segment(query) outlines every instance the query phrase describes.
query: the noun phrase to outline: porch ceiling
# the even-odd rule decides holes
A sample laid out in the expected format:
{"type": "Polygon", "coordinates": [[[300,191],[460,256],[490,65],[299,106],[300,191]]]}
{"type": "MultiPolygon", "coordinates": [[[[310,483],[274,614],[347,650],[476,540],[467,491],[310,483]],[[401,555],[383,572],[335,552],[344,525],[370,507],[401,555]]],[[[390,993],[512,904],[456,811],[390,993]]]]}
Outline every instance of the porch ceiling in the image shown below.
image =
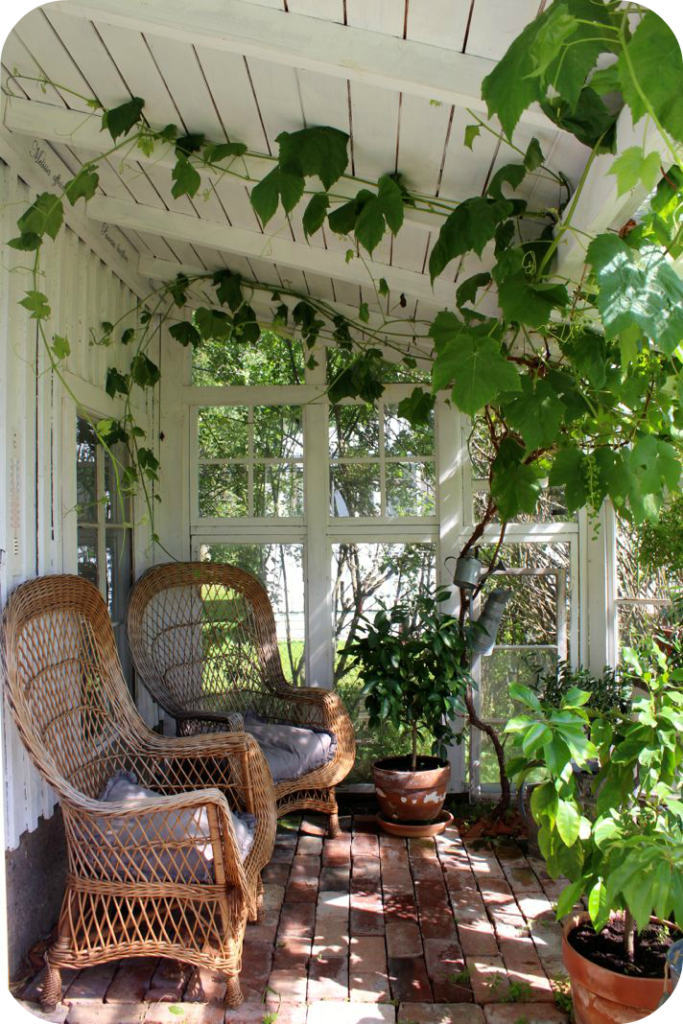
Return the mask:
{"type": "MultiPolygon", "coordinates": [[[[253,153],[274,154],[278,132],[324,123],[350,133],[353,176],[366,179],[399,169],[411,186],[431,196],[457,199],[483,192],[494,170],[511,157],[493,136],[482,133],[471,151],[463,147],[464,128],[472,119],[466,107],[481,109],[480,82],[524,25],[544,7],[544,0],[345,0],[203,0],[198,2],[138,0],[67,0],[35,9],[18,23],[2,51],[3,74],[41,75],[112,107],[135,95],[146,98],[145,115],[154,126],[176,122],[183,130],[244,141],[253,153]]],[[[249,278],[297,289],[343,307],[378,301],[361,261],[345,262],[346,240],[323,229],[306,242],[298,209],[287,218],[279,212],[264,230],[249,202],[246,186],[232,179],[218,182],[207,198],[171,200],[171,159],[146,160],[138,151],[123,167],[112,161],[100,169],[100,193],[88,204],[87,215],[96,223],[119,224],[135,254],[142,278],[172,277],[179,269],[212,270],[228,266],[249,278]]],[[[393,293],[408,297],[401,315],[431,319],[453,297],[453,282],[492,265],[492,252],[447,269],[432,289],[427,270],[429,253],[438,233],[426,215],[412,214],[394,241],[383,240],[368,265],[373,277],[385,276],[393,293]]],[[[99,121],[81,99],[66,91],[23,81],[11,83],[22,98],[5,103],[4,130],[25,146],[27,138],[44,140],[72,173],[99,148],[99,121]]],[[[530,111],[518,127],[515,142],[523,148],[535,134],[551,164],[577,182],[589,152],[570,136],[556,130],[540,111],[530,111]]],[[[526,180],[526,195],[542,205],[557,205],[557,189],[533,174],[526,180]]],[[[258,178],[273,165],[257,158],[250,161],[250,171],[258,178]]],[[[357,184],[346,182],[352,195],[357,184]]]]}

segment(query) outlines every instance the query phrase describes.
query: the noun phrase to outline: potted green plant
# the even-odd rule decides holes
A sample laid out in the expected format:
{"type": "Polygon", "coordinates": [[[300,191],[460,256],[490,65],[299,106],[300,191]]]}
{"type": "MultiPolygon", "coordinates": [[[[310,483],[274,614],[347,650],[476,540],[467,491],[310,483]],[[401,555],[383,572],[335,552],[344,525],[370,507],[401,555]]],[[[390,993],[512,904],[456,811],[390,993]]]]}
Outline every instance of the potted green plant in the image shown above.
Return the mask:
{"type": "Polygon", "coordinates": [[[596,1024],[637,1019],[655,1009],[673,983],[665,979],[666,954],[681,930],[669,920],[683,921],[683,804],[680,793],[683,770],[683,670],[670,667],[664,652],[650,640],[647,663],[631,649],[624,657],[646,688],[630,709],[587,710],[591,693],[574,686],[563,695],[559,709],[544,707],[533,689],[513,684],[511,694],[525,709],[505,726],[520,753],[509,765],[510,774],[519,780],[540,763],[545,778],[532,794],[531,810],[539,825],[538,844],[552,877],[566,876],[569,881],[557,904],[558,919],[564,918],[563,956],[571,982],[576,1024],[596,1024]],[[594,758],[600,763],[589,800],[582,795],[572,766],[584,767],[594,758]],[[582,896],[587,900],[588,913],[571,912],[582,896]]]}
{"type": "Polygon", "coordinates": [[[468,679],[464,666],[468,640],[455,617],[443,611],[442,606],[452,593],[446,588],[432,593],[421,593],[411,605],[399,604],[390,609],[380,608],[372,622],[366,621],[365,631],[346,648],[363,679],[363,694],[371,728],[379,728],[388,721],[399,734],[410,736],[410,753],[381,758],[373,764],[373,777],[381,811],[380,822],[387,830],[406,835],[425,834],[425,826],[432,832],[446,821],[439,822],[450,779],[450,765],[444,755],[446,745],[453,740],[453,719],[467,713],[463,697],[468,679]],[[417,749],[421,740],[431,743],[432,754],[420,754],[417,749]]]}

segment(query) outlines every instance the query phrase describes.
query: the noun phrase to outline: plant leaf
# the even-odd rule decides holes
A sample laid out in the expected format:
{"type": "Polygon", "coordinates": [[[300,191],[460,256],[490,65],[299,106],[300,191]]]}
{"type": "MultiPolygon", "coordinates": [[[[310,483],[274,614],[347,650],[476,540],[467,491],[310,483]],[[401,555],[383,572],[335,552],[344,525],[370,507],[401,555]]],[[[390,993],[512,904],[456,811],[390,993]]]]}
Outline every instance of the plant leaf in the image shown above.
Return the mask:
{"type": "Polygon", "coordinates": [[[344,173],[348,165],[348,134],[338,129],[326,126],[314,126],[293,133],[283,132],[276,139],[279,145],[279,162],[282,169],[293,172],[299,176],[318,176],[327,191],[344,173]]]}
{"type": "Polygon", "coordinates": [[[282,202],[283,208],[287,214],[297,205],[303,195],[305,184],[304,178],[300,173],[283,170],[279,165],[272,170],[252,189],[250,196],[252,206],[264,225],[268,223],[277,210],[278,202],[282,202]]]}
{"type": "Polygon", "coordinates": [[[524,272],[520,271],[504,280],[498,287],[499,302],[506,320],[527,325],[533,328],[539,328],[547,323],[553,310],[566,307],[569,299],[565,285],[545,283],[532,283],[524,272]]]}
{"type": "Polygon", "coordinates": [[[79,198],[83,198],[87,201],[93,196],[97,188],[99,181],[99,177],[95,169],[94,165],[86,164],[80,170],[76,176],[65,184],[64,191],[71,204],[74,205],[79,198]]]}
{"type": "Polygon", "coordinates": [[[435,403],[435,396],[421,388],[416,387],[408,397],[402,399],[398,405],[398,416],[404,418],[414,427],[421,426],[428,426],[432,421],[432,415],[435,403]]]}
{"type": "Polygon", "coordinates": [[[25,297],[18,303],[23,307],[29,311],[32,319],[41,320],[49,318],[51,314],[51,309],[49,305],[47,296],[41,292],[33,290],[26,291],[25,297]]]}
{"type": "Polygon", "coordinates": [[[654,12],[646,12],[638,24],[623,53],[619,55],[618,68],[621,88],[625,101],[630,107],[634,125],[648,112],[643,97],[647,99],[663,127],[679,142],[683,142],[683,107],[680,98],[683,93],[683,61],[680,44],[671,28],[654,12]],[[635,70],[637,81],[633,79],[631,68],[635,70]]]}
{"type": "Polygon", "coordinates": [[[144,99],[134,96],[131,100],[115,108],[107,110],[103,113],[101,127],[108,130],[115,143],[119,136],[127,134],[142,118],[142,111],[145,103],[144,99]]]}
{"type": "Polygon", "coordinates": [[[311,198],[307,205],[303,215],[302,221],[305,235],[308,237],[317,232],[324,224],[329,206],[329,198],[327,193],[315,193],[311,198]]]}
{"type": "Polygon", "coordinates": [[[432,250],[429,263],[430,275],[432,281],[443,271],[451,260],[472,250],[480,256],[486,244],[494,237],[498,224],[508,218],[513,210],[513,205],[508,200],[479,197],[473,197],[461,203],[449,216],[441,227],[438,239],[432,250]]]}
{"type": "Polygon", "coordinates": [[[438,352],[433,368],[433,387],[435,391],[448,387],[452,382],[452,398],[460,410],[468,415],[473,416],[482,408],[496,399],[501,392],[519,390],[521,386],[517,368],[503,356],[499,342],[487,337],[479,338],[474,334],[459,330],[456,336],[438,352]]]}
{"type": "Polygon", "coordinates": [[[171,191],[174,198],[179,198],[183,195],[187,195],[193,197],[197,192],[201,184],[201,177],[196,169],[185,156],[179,155],[173,168],[172,173],[173,185],[171,191]]]}
{"type": "Polygon", "coordinates": [[[196,349],[201,343],[201,337],[199,332],[195,326],[187,321],[183,321],[169,326],[169,332],[172,337],[185,347],[191,346],[196,349]]]}
{"type": "Polygon", "coordinates": [[[572,803],[561,798],[558,802],[556,818],[556,826],[560,837],[566,846],[572,847],[579,837],[580,823],[580,815],[572,803]]]}
{"type": "Polygon", "coordinates": [[[658,152],[652,152],[646,156],[641,148],[637,146],[628,148],[616,158],[609,171],[609,175],[616,175],[618,194],[621,195],[635,188],[638,184],[642,184],[649,192],[653,189],[660,175],[660,156],[658,152]]]}
{"type": "Polygon", "coordinates": [[[35,234],[41,237],[46,233],[50,238],[55,239],[61,227],[63,220],[63,204],[59,197],[49,192],[45,192],[40,194],[32,204],[19,219],[17,223],[22,235],[29,233],[35,234]]]}

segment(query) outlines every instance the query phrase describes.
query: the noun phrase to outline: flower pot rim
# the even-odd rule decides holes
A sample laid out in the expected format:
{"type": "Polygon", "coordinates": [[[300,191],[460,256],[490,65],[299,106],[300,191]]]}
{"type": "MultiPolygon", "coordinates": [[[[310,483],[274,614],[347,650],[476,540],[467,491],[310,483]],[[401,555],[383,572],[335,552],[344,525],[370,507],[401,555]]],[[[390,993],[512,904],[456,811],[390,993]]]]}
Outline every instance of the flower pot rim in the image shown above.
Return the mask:
{"type": "MultiPolygon", "coordinates": [[[[671,993],[674,987],[673,980],[670,976],[667,983],[663,974],[661,978],[646,978],[633,976],[598,965],[584,956],[571,945],[568,937],[576,928],[585,923],[591,923],[590,914],[586,911],[575,913],[567,917],[564,922],[562,943],[564,963],[572,981],[572,965],[582,973],[588,972],[592,977],[597,987],[593,989],[598,994],[629,1006],[654,1009],[664,991],[671,993]],[[644,997],[645,1002],[637,1002],[636,990],[644,997]]],[[[665,923],[653,915],[649,920],[653,923],[665,923]]]]}
{"type": "Polygon", "coordinates": [[[419,775],[433,772],[437,770],[450,767],[450,762],[446,759],[440,758],[435,755],[418,755],[418,759],[422,758],[423,760],[428,758],[434,763],[427,767],[419,767],[414,769],[410,766],[403,768],[390,768],[384,767],[383,762],[405,757],[409,765],[410,758],[410,754],[404,755],[389,755],[373,762],[372,768],[388,774],[403,775],[410,774],[415,775],[419,775]]]}

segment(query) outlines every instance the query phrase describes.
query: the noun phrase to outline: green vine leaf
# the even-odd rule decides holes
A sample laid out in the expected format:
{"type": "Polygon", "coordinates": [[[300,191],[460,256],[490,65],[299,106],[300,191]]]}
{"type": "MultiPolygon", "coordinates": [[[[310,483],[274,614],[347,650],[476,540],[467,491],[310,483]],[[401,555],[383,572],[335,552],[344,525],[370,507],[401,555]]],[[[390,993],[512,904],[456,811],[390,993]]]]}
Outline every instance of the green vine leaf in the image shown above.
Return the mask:
{"type": "Polygon", "coordinates": [[[23,232],[21,235],[8,241],[8,246],[17,250],[24,251],[37,251],[40,247],[42,243],[42,239],[40,235],[34,232],[23,232]]]}
{"type": "Polygon", "coordinates": [[[439,314],[430,331],[436,342],[437,354],[433,367],[432,381],[435,392],[452,386],[452,397],[459,410],[473,417],[484,406],[493,402],[501,392],[521,390],[519,374],[515,366],[505,358],[501,351],[500,343],[488,336],[477,336],[474,330],[463,325],[452,313],[445,312],[439,314]]]}
{"type": "Polygon", "coordinates": [[[536,137],[533,137],[528,146],[524,158],[524,166],[527,172],[532,172],[538,169],[544,164],[545,160],[539,141],[536,137]]]}
{"type": "Polygon", "coordinates": [[[482,197],[473,197],[461,203],[449,216],[441,227],[438,239],[431,252],[429,263],[431,282],[444,270],[451,260],[472,251],[480,257],[485,246],[494,236],[498,225],[509,217],[513,210],[512,204],[504,199],[494,200],[482,197]]]}
{"type": "Polygon", "coordinates": [[[120,340],[121,344],[125,346],[129,344],[135,338],[136,332],[135,328],[130,327],[125,329],[122,333],[120,340]]]}
{"type": "Polygon", "coordinates": [[[127,134],[142,118],[142,113],[145,103],[144,99],[135,96],[131,100],[117,107],[103,111],[101,129],[108,130],[114,142],[121,136],[127,134]]]}
{"type": "Polygon", "coordinates": [[[530,281],[524,272],[520,271],[505,279],[498,287],[498,298],[506,320],[538,328],[547,323],[553,310],[566,308],[569,298],[566,286],[552,283],[535,283],[530,281]]]}
{"type": "Polygon", "coordinates": [[[34,290],[29,290],[19,304],[30,312],[32,319],[41,320],[48,319],[51,314],[51,309],[49,305],[47,296],[42,292],[34,290]]]}
{"type": "Polygon", "coordinates": [[[58,335],[53,335],[53,342],[51,346],[52,352],[56,359],[60,361],[66,359],[69,355],[71,351],[70,344],[68,338],[58,335]]]}
{"type": "Polygon", "coordinates": [[[541,492],[540,469],[535,465],[522,463],[524,449],[510,438],[503,438],[491,469],[491,495],[496,503],[503,521],[514,519],[522,513],[533,514],[541,492]]]}
{"type": "Polygon", "coordinates": [[[27,233],[32,233],[41,237],[46,234],[54,240],[62,226],[64,213],[62,201],[58,196],[48,192],[44,192],[39,195],[33,203],[19,219],[17,223],[22,236],[27,233]]]}
{"type": "Polygon", "coordinates": [[[362,302],[359,307],[358,315],[360,320],[364,323],[368,323],[370,318],[368,302],[362,302]]]}
{"type": "Polygon", "coordinates": [[[653,189],[660,175],[660,154],[654,151],[646,156],[641,148],[636,145],[625,150],[614,162],[608,173],[617,177],[618,194],[621,195],[634,189],[637,185],[642,184],[649,192],[653,189]]]}
{"type": "Polygon", "coordinates": [[[108,395],[113,398],[118,394],[128,395],[129,385],[129,378],[121,373],[114,367],[110,367],[107,372],[105,385],[105,389],[108,395]]]}
{"type": "Polygon", "coordinates": [[[548,480],[551,487],[564,487],[568,512],[573,512],[585,506],[589,499],[588,476],[588,459],[581,450],[573,445],[559,449],[555,456],[549,473],[548,480]]]}
{"type": "Polygon", "coordinates": [[[487,194],[495,199],[503,199],[502,189],[502,185],[507,183],[511,186],[513,190],[517,189],[526,176],[527,171],[524,164],[507,164],[498,169],[491,179],[487,189],[487,194]]]}
{"type": "Polygon", "coordinates": [[[326,191],[345,173],[348,165],[348,146],[349,136],[344,132],[328,126],[315,126],[292,133],[283,132],[278,135],[276,140],[279,144],[279,163],[281,168],[300,177],[318,176],[326,191]]]}
{"type": "Polygon", "coordinates": [[[471,150],[473,150],[473,144],[475,139],[480,136],[481,132],[480,124],[470,124],[466,126],[464,136],[464,145],[471,150]]]}
{"type": "Polygon", "coordinates": [[[137,455],[138,465],[148,478],[154,481],[158,480],[158,476],[159,462],[151,449],[144,447],[137,449],[137,455]]]}
{"type": "MultiPolygon", "coordinates": [[[[173,299],[176,306],[181,308],[186,304],[187,296],[187,291],[189,287],[189,280],[185,274],[179,273],[174,280],[166,285],[166,289],[173,299]]],[[[144,319],[142,313],[140,319],[143,324],[149,321],[144,319]]],[[[149,315],[148,311],[143,311],[149,315]]]]}
{"type": "Polygon", "coordinates": [[[379,279],[377,287],[379,295],[383,297],[388,297],[390,293],[390,289],[388,283],[384,277],[379,279]]]}
{"type": "Polygon", "coordinates": [[[86,164],[81,169],[76,176],[65,184],[64,191],[71,205],[75,204],[79,198],[83,198],[87,201],[95,194],[99,181],[99,177],[93,164],[86,164]]]}
{"type": "Polygon", "coordinates": [[[252,189],[250,197],[252,205],[264,226],[272,219],[280,201],[286,213],[291,212],[296,206],[303,195],[305,184],[304,178],[298,173],[292,173],[277,166],[252,189]]]}
{"type": "Polygon", "coordinates": [[[246,144],[238,142],[230,142],[228,143],[212,144],[207,144],[204,148],[202,155],[204,162],[208,164],[217,164],[230,157],[239,157],[247,154],[248,148],[246,144]]]}
{"type": "Polygon", "coordinates": [[[624,99],[630,108],[634,125],[648,112],[645,100],[649,103],[662,126],[679,142],[683,142],[683,105],[680,100],[683,93],[683,59],[679,42],[671,29],[658,15],[652,12],[646,12],[618,60],[619,78],[624,99]],[[635,72],[635,81],[633,75],[632,68],[635,72]]]}
{"type": "Polygon", "coordinates": [[[177,138],[175,144],[175,151],[177,156],[183,156],[187,157],[201,150],[205,142],[205,135],[202,133],[189,133],[184,136],[177,138]]]}
{"type": "Polygon", "coordinates": [[[186,157],[180,155],[175,164],[172,171],[173,186],[171,190],[173,197],[177,199],[184,195],[192,197],[196,194],[201,184],[201,177],[199,173],[186,157]]]}
{"type": "Polygon", "coordinates": [[[377,195],[371,195],[363,204],[358,214],[355,224],[355,238],[371,254],[384,236],[385,230],[389,229],[394,236],[401,229],[404,217],[404,205],[400,186],[388,175],[383,175],[379,178],[377,195]]]}
{"type": "Polygon", "coordinates": [[[329,206],[329,196],[325,193],[315,193],[309,201],[303,214],[302,223],[306,237],[309,237],[317,232],[324,224],[327,214],[329,206]]]}
{"type": "Polygon", "coordinates": [[[429,426],[432,421],[432,416],[436,400],[436,396],[421,388],[415,387],[408,397],[402,399],[398,405],[398,415],[408,421],[412,427],[429,426]]]}
{"type": "Polygon", "coordinates": [[[242,305],[243,299],[241,279],[240,275],[232,272],[228,269],[215,272],[212,281],[216,289],[216,294],[218,299],[221,304],[227,304],[234,313],[242,305]]]}
{"type": "Polygon", "coordinates": [[[587,87],[582,90],[577,104],[573,107],[559,96],[542,103],[542,110],[558,127],[573,134],[580,142],[599,153],[610,153],[614,151],[616,140],[616,116],[610,112],[603,101],[592,88],[587,87]]]}
{"type": "Polygon", "coordinates": [[[328,394],[330,401],[335,404],[348,397],[360,398],[369,403],[373,403],[384,393],[384,386],[380,379],[384,362],[378,350],[368,350],[356,357],[337,377],[329,387],[328,394]]]}
{"type": "Polygon", "coordinates": [[[529,450],[545,447],[554,444],[565,415],[565,406],[548,381],[543,379],[533,380],[526,376],[521,379],[521,394],[502,406],[505,419],[521,436],[529,450]]]}
{"type": "Polygon", "coordinates": [[[141,352],[137,354],[131,362],[130,371],[131,380],[141,388],[150,388],[155,386],[159,381],[161,376],[159,368],[147,355],[141,352]]]}
{"type": "Polygon", "coordinates": [[[461,309],[468,302],[475,302],[477,293],[479,289],[488,285],[491,281],[491,274],[487,272],[483,272],[474,275],[463,282],[458,288],[456,292],[456,304],[461,309]]]}
{"type": "Polygon", "coordinates": [[[666,261],[664,253],[658,249],[648,248],[642,253],[632,249],[617,235],[603,234],[596,237],[589,245],[587,259],[592,266],[599,288],[597,302],[607,338],[613,338],[637,324],[666,355],[672,355],[683,339],[683,283],[666,261]]]}
{"type": "Polygon", "coordinates": [[[201,307],[194,311],[194,323],[200,333],[202,340],[208,340],[216,338],[226,338],[230,337],[233,327],[233,322],[231,318],[221,310],[210,309],[201,307]]]}
{"type": "Polygon", "coordinates": [[[255,312],[251,306],[245,303],[239,309],[236,313],[233,321],[236,332],[246,343],[255,344],[260,339],[261,330],[255,312]]]}
{"type": "Polygon", "coordinates": [[[201,343],[201,337],[199,332],[195,326],[186,320],[181,322],[174,324],[169,327],[169,332],[172,337],[185,347],[191,346],[193,348],[197,348],[201,343]]]}

